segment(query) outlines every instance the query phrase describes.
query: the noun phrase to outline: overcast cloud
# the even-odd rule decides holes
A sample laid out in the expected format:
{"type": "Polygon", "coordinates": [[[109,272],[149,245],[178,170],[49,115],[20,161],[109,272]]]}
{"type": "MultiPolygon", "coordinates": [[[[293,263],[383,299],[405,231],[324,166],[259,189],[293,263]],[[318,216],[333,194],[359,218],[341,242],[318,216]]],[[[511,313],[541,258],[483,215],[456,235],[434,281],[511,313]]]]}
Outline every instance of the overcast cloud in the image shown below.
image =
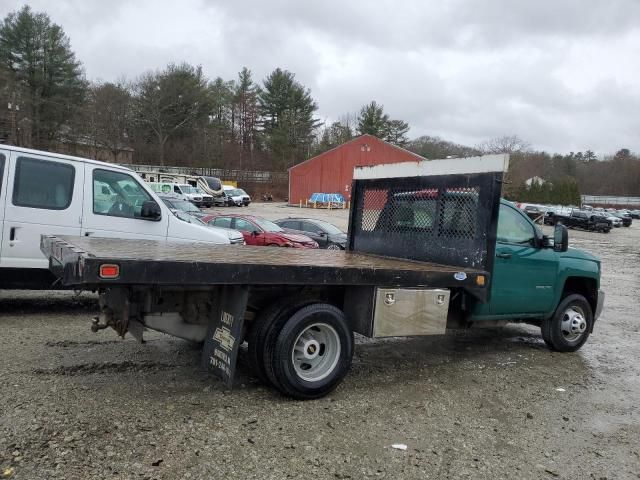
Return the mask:
{"type": "MultiPolygon", "coordinates": [[[[306,2],[277,0],[214,1],[210,0],[107,0],[35,0],[29,3],[36,11],[45,11],[66,31],[89,79],[111,81],[124,77],[134,79],[146,70],[164,68],[168,63],[185,61],[202,66],[207,76],[232,79],[245,64],[260,82],[275,66],[290,70],[313,93],[322,119],[332,121],[374,99],[393,117],[410,122],[411,136],[434,135],[469,145],[503,134],[517,134],[537,148],[563,152],[591,149],[605,155],[624,147],[640,152],[640,15],[640,0],[399,0],[306,2]]],[[[0,16],[23,6],[24,1],[0,0],[0,16]]]]}

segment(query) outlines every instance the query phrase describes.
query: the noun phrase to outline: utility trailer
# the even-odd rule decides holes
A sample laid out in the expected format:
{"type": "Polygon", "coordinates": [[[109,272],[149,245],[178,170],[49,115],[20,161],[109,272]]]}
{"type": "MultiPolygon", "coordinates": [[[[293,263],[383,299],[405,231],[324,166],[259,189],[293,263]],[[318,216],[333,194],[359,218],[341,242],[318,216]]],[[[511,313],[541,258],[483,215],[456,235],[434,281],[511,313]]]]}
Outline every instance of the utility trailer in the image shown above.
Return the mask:
{"type": "Polygon", "coordinates": [[[441,335],[448,329],[468,326],[466,316],[472,304],[489,300],[502,179],[509,163],[507,154],[468,158],[405,163],[355,168],[346,251],[171,243],[100,238],[41,236],[41,250],[49,259],[50,267],[65,287],[100,291],[100,311],[91,328],[95,331],[111,326],[122,337],[128,332],[142,342],[144,329],[151,329],[203,344],[202,365],[232,387],[239,346],[247,341],[247,360],[256,377],[287,395],[299,399],[321,398],[337,386],[349,370],[354,348],[353,332],[372,338],[396,336],[441,335]]]}

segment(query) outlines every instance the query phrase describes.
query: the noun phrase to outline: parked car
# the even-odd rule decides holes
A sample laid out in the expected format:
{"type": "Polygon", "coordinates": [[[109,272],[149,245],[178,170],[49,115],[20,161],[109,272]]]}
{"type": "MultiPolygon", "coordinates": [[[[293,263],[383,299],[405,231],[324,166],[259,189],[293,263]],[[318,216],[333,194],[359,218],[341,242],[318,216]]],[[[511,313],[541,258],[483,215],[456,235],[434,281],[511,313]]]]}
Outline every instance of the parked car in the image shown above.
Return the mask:
{"type": "Polygon", "coordinates": [[[41,234],[123,238],[179,242],[199,242],[229,244],[228,236],[218,231],[197,225],[188,225],[176,218],[150,187],[134,171],[121,166],[87,159],[5,145],[0,145],[0,288],[50,288],[55,280],[49,269],[48,261],[40,250],[41,234]]]}
{"type": "Polygon", "coordinates": [[[285,232],[282,228],[273,222],[260,217],[248,215],[226,214],[210,214],[199,217],[202,221],[210,225],[238,230],[242,233],[247,245],[257,245],[302,248],[318,248],[318,243],[312,239],[305,235],[285,232]]]}
{"type": "Polygon", "coordinates": [[[611,212],[610,215],[616,217],[620,218],[624,227],[630,227],[632,223],[632,218],[630,215],[618,212],[611,212]]]}
{"type": "Polygon", "coordinates": [[[633,210],[629,212],[630,216],[634,219],[640,219],[640,210],[633,210]]]}
{"type": "Polygon", "coordinates": [[[610,221],[613,227],[617,228],[622,226],[623,224],[622,219],[616,216],[612,216],[610,213],[606,212],[595,212],[595,211],[591,214],[601,217],[605,218],[610,221]]]}
{"type": "Polygon", "coordinates": [[[327,222],[321,220],[306,218],[285,218],[274,221],[288,233],[301,233],[308,236],[318,243],[319,247],[330,250],[344,250],[346,247],[347,235],[336,226],[327,222]]]}
{"type": "Polygon", "coordinates": [[[246,245],[243,234],[239,231],[228,228],[219,227],[205,223],[199,218],[189,214],[181,210],[172,210],[174,215],[181,220],[187,223],[199,225],[219,231],[228,236],[230,243],[234,245],[246,245]]]}
{"type": "Polygon", "coordinates": [[[546,211],[545,207],[539,205],[527,204],[523,204],[522,209],[529,218],[535,220],[541,217],[541,216],[545,215],[546,211]]]}
{"type": "Polygon", "coordinates": [[[202,196],[202,207],[209,208],[213,206],[214,204],[214,198],[213,196],[206,193],[199,187],[192,187],[195,191],[198,194],[202,196]]]}
{"type": "Polygon", "coordinates": [[[193,203],[196,205],[202,205],[202,196],[195,193],[192,186],[187,184],[181,184],[166,182],[148,182],[148,184],[155,193],[162,194],[173,194],[178,196],[182,199],[193,203]]]}
{"type": "Polygon", "coordinates": [[[599,216],[595,213],[573,209],[569,215],[561,213],[557,213],[553,215],[553,224],[561,223],[570,228],[576,228],[591,231],[597,231],[607,233],[611,230],[612,226],[611,222],[604,217],[599,216]]]}
{"type": "Polygon", "coordinates": [[[223,193],[222,197],[217,200],[217,204],[225,206],[247,206],[251,203],[251,199],[249,195],[242,189],[229,186],[225,185],[223,188],[223,193]]]}

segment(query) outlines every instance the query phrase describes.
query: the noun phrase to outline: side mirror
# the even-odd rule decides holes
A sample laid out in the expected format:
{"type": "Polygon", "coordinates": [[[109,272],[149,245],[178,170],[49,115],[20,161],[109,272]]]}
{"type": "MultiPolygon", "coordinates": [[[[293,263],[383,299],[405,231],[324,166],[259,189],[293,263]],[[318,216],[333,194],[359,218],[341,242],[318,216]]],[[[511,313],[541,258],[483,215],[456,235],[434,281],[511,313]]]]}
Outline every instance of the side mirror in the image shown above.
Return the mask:
{"type": "Polygon", "coordinates": [[[260,235],[261,232],[257,230],[254,230],[252,233],[253,236],[257,236],[260,235]]]}
{"type": "Polygon", "coordinates": [[[141,209],[141,218],[153,221],[157,221],[161,219],[161,209],[159,205],[153,200],[149,200],[144,202],[141,209]]]}
{"type": "Polygon", "coordinates": [[[568,230],[566,226],[562,224],[556,224],[554,231],[554,251],[559,252],[566,252],[568,249],[568,230]]]}
{"type": "Polygon", "coordinates": [[[327,233],[323,231],[318,231],[317,234],[322,237],[328,236],[327,235],[327,233]]]}

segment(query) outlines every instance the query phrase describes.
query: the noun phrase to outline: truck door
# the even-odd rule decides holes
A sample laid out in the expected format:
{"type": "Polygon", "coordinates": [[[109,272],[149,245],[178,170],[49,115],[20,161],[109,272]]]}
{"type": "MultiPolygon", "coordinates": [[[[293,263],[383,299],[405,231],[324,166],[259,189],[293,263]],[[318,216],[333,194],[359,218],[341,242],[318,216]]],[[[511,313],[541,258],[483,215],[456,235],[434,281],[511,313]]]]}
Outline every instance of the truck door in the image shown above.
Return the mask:
{"type": "Polygon", "coordinates": [[[165,214],[157,221],[141,218],[142,204],[146,201],[155,200],[139,179],[124,171],[114,170],[87,162],[85,166],[86,181],[84,187],[84,218],[82,230],[82,235],[87,236],[125,238],[144,238],[156,240],[164,240],[167,236],[169,220],[165,214]]]}
{"type": "Polygon", "coordinates": [[[500,208],[497,234],[496,255],[494,265],[491,289],[491,299],[488,305],[490,316],[499,315],[516,317],[520,314],[530,314],[545,313],[551,309],[554,296],[558,264],[555,252],[549,248],[539,248],[535,246],[535,227],[527,217],[509,205],[502,204],[500,208]]]}
{"type": "Polygon", "coordinates": [[[5,205],[0,263],[0,267],[23,268],[48,268],[48,261],[40,251],[40,234],[79,235],[82,221],[84,172],[83,163],[55,156],[48,156],[31,153],[12,152],[8,163],[5,167],[7,179],[4,190],[5,205]]]}

